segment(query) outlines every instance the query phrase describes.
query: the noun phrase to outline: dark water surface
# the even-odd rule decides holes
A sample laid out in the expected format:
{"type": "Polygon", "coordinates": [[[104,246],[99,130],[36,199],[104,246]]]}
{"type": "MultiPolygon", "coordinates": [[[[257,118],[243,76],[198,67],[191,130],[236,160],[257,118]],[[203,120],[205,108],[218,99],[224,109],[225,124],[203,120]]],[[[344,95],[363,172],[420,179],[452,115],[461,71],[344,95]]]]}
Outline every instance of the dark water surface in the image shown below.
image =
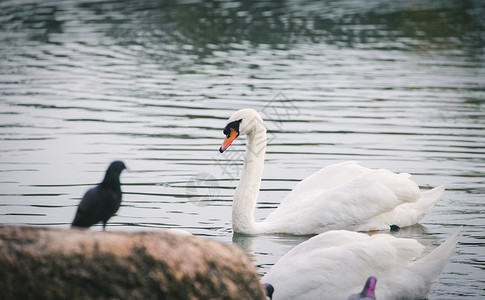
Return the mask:
{"type": "Polygon", "coordinates": [[[263,219],[298,181],[328,164],[346,160],[359,160],[362,165],[410,173],[423,190],[446,182],[449,186],[437,206],[418,224],[397,234],[418,239],[430,250],[463,225],[463,238],[429,297],[433,299],[483,299],[485,282],[485,1],[472,1],[276,1],[0,1],[0,223],[68,228],[82,194],[101,179],[110,160],[123,159],[131,170],[122,175],[124,202],[117,216],[110,221],[108,230],[156,230],[179,227],[193,234],[240,245],[251,255],[263,274],[289,249],[308,238],[281,235],[248,237],[231,234],[231,200],[242,166],[244,139],[237,141],[224,155],[218,152],[227,118],[237,109],[251,107],[261,111],[268,128],[269,144],[256,218],[263,219]]]}

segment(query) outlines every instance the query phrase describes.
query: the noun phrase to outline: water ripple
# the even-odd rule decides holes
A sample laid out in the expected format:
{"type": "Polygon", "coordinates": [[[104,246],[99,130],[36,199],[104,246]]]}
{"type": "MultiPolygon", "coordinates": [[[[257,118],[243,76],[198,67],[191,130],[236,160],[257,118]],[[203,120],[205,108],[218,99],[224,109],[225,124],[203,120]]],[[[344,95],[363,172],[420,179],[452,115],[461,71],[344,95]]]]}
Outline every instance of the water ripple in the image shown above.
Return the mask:
{"type": "Polygon", "coordinates": [[[237,109],[251,107],[259,110],[265,119],[269,138],[266,161],[256,219],[264,218],[297,182],[329,163],[356,159],[366,166],[413,173],[413,178],[424,190],[448,182],[444,197],[420,225],[400,233],[418,239],[430,249],[463,224],[465,233],[458,250],[428,298],[432,299],[483,298],[483,246],[483,205],[485,165],[485,99],[484,5],[478,1],[433,0],[429,1],[336,1],[329,3],[294,1],[107,1],[6,1],[0,2],[0,95],[0,153],[0,223],[68,228],[82,194],[102,179],[107,164],[114,159],[123,159],[131,170],[122,174],[124,201],[119,213],[109,223],[119,230],[156,230],[162,228],[181,228],[201,236],[242,245],[264,274],[285,252],[308,237],[271,236],[251,238],[233,236],[230,227],[232,194],[243,166],[244,138],[236,140],[227,154],[218,152],[227,118],[237,109]]]}

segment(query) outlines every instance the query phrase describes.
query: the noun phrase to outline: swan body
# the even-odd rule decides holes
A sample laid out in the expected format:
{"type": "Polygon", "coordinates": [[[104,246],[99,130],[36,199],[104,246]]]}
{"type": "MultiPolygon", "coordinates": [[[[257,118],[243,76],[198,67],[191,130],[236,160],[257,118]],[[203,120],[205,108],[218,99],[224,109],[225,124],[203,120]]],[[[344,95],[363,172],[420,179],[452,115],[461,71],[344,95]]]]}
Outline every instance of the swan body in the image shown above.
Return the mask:
{"type": "Polygon", "coordinates": [[[370,236],[363,233],[341,230],[335,230],[320,234],[298,245],[281,258],[261,280],[263,284],[270,284],[274,287],[273,300],[288,299],[346,299],[352,294],[359,293],[370,275],[378,279],[375,291],[375,299],[383,300],[388,299],[424,299],[429,292],[433,284],[438,278],[454,250],[459,236],[459,231],[451,236],[442,244],[425,257],[415,260],[425,248],[417,240],[405,238],[397,238],[388,234],[378,234],[370,236]]]}
{"type": "Polygon", "coordinates": [[[247,135],[247,143],[243,171],[234,195],[232,214],[232,225],[235,232],[246,234],[277,233],[302,234],[316,234],[330,230],[343,229],[364,231],[389,229],[389,225],[407,226],[416,224],[439,199],[444,190],[444,185],[426,192],[420,192],[418,185],[409,179],[410,175],[406,173],[395,174],[387,170],[366,168],[355,162],[345,162],[329,165],[303,180],[283,199],[278,208],[268,215],[263,222],[254,221],[254,213],[262,176],[267,138],[263,121],[257,112],[251,109],[242,109],[231,115],[224,131],[226,137],[219,151],[224,152],[238,135],[247,135]]]}

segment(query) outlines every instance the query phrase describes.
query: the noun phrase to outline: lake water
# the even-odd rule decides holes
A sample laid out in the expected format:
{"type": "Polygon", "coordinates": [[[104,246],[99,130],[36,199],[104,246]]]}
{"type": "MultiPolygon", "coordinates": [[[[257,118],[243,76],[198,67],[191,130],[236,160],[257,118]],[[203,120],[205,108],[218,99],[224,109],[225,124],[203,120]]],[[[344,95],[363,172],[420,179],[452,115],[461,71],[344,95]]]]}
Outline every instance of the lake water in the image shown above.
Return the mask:
{"type": "Polygon", "coordinates": [[[264,275],[281,256],[308,237],[269,235],[250,237],[231,234],[232,195],[242,168],[244,139],[238,139],[224,155],[218,152],[227,118],[238,108],[258,108],[267,124],[269,141],[256,219],[263,219],[299,181],[329,163],[355,159],[365,166],[412,173],[414,179],[424,190],[448,182],[443,198],[418,225],[404,229],[396,235],[415,238],[427,246],[427,253],[462,225],[463,238],[428,299],[483,299],[485,282],[485,3],[481,1],[356,1],[134,1],[0,1],[0,223],[69,228],[82,193],[101,180],[110,161],[121,158],[131,170],[122,174],[124,201],[119,213],[109,221],[108,230],[156,230],[179,227],[199,236],[241,245],[264,275]]]}

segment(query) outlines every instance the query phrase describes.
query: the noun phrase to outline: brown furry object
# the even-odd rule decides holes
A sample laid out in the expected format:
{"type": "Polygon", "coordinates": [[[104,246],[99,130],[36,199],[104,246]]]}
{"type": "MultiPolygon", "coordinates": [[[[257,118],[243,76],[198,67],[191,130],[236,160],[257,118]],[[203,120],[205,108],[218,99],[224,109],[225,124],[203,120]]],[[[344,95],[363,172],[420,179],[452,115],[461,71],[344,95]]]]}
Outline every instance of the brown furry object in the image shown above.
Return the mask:
{"type": "Polygon", "coordinates": [[[64,230],[11,226],[0,226],[0,299],[265,299],[264,292],[259,282],[259,278],[251,262],[243,251],[235,246],[207,239],[166,232],[94,232],[87,230],[64,230]]]}

